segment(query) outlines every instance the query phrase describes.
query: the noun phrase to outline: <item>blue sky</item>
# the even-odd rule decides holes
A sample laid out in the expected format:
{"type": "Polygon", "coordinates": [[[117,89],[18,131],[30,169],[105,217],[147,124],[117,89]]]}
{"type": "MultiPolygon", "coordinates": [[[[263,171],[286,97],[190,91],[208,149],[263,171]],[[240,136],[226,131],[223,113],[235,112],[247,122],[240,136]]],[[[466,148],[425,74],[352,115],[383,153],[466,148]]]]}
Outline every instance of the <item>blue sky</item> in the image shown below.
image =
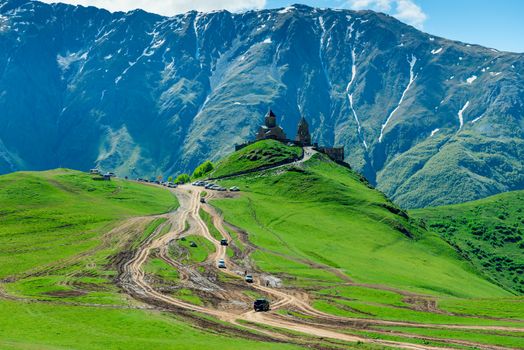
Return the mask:
{"type": "MultiPolygon", "coordinates": [[[[113,11],[118,10],[131,10],[135,8],[141,8],[147,11],[168,15],[184,12],[193,9],[204,11],[219,9],[227,9],[231,11],[241,11],[251,9],[284,7],[298,2],[317,7],[329,7],[359,9],[372,9],[388,13],[424,31],[434,35],[495,48],[500,50],[518,52],[524,52],[524,0],[62,0],[62,2],[103,7],[113,11]]],[[[56,2],[61,0],[43,0],[47,2],[56,2]]]]}

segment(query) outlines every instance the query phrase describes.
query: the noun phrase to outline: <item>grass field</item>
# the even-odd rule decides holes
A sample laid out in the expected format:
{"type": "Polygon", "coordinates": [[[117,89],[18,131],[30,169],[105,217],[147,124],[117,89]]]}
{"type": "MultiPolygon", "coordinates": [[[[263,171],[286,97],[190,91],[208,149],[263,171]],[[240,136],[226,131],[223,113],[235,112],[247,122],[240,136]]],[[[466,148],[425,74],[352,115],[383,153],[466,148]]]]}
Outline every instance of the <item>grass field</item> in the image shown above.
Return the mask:
{"type": "MultiPolygon", "coordinates": [[[[240,185],[245,194],[236,200],[218,200],[211,202],[222,210],[227,221],[248,231],[250,240],[256,245],[280,255],[279,265],[293,277],[300,279],[304,271],[322,274],[318,279],[319,283],[325,280],[326,269],[309,269],[308,265],[295,260],[300,259],[341,271],[350,278],[361,283],[380,284],[433,295],[464,297],[503,297],[511,294],[485,280],[449,246],[436,235],[423,231],[412,223],[379,192],[369,188],[358,176],[349,170],[317,156],[307,162],[306,169],[292,169],[276,173],[268,172],[263,176],[249,176],[222,181],[228,185],[240,185]],[[289,266],[282,266],[287,261],[289,266]]],[[[275,256],[259,253],[257,263],[263,266],[275,265],[275,256]]]]}
{"type": "MultiPolygon", "coordinates": [[[[467,249],[472,229],[478,231],[478,222],[486,218],[480,241],[490,243],[490,254],[505,254],[518,264],[523,254],[505,239],[520,234],[520,192],[506,198],[489,200],[481,207],[469,204],[413,212],[417,219],[411,218],[351,170],[336,164],[320,154],[305,162],[220,181],[225,187],[239,186],[242,191],[239,197],[211,200],[229,223],[246,231],[250,242],[258,247],[250,256],[258,270],[280,278],[284,287],[307,291],[315,308],[334,315],[364,319],[410,322],[409,326],[372,326],[365,330],[347,329],[347,333],[374,338],[443,346],[449,340],[477,342],[483,344],[523,348],[523,332],[473,331],[444,329],[441,325],[524,326],[524,299],[514,295],[515,290],[492,283],[483,273],[483,265],[472,264],[467,249]],[[420,225],[422,217],[430,231],[420,225]],[[417,322],[433,328],[416,327],[417,322]],[[441,237],[458,248],[458,252],[441,237]]],[[[192,327],[171,313],[138,309],[138,302],[122,294],[114,282],[116,273],[113,261],[122,250],[134,250],[154,233],[163,235],[171,229],[164,216],[154,216],[178,207],[177,199],[165,189],[119,180],[108,182],[94,181],[87,174],[62,169],[43,173],[18,173],[0,177],[0,313],[9,316],[0,318],[0,348],[4,349],[140,349],[147,348],[184,349],[238,349],[248,347],[255,349],[292,349],[296,347],[275,343],[264,343],[192,327]],[[125,219],[135,220],[132,229],[126,229],[125,219]],[[16,299],[1,298],[3,290],[16,299]]],[[[180,284],[180,273],[153,252],[144,266],[147,280],[165,293],[196,305],[207,305],[209,299],[180,284]]],[[[256,158],[269,149],[293,158],[299,155],[294,148],[276,149],[270,140],[233,154],[218,168],[226,174],[275,162],[274,157],[256,158]],[[241,156],[254,154],[251,166],[241,156]]],[[[169,253],[174,260],[199,267],[216,248],[200,234],[170,242],[169,253]],[[189,247],[192,240],[198,247],[189,247]]],[[[200,215],[216,239],[222,238],[207,212],[201,211],[200,215]]],[[[247,247],[235,230],[226,225],[235,245],[245,251],[247,247]]],[[[218,272],[218,283],[236,283],[241,278],[218,272]]],[[[309,316],[284,308],[280,314],[307,320],[309,316]]],[[[250,291],[249,298],[257,298],[258,294],[250,291]]]]}
{"type": "Polygon", "coordinates": [[[3,315],[0,321],[0,349],[37,349],[47,350],[70,349],[171,349],[175,350],[198,349],[206,350],[213,349],[294,349],[299,348],[284,344],[250,341],[195,329],[189,325],[166,314],[158,312],[129,309],[116,309],[32,303],[30,304],[0,300],[0,311],[3,315]]]}
{"type": "Polygon", "coordinates": [[[412,215],[423,220],[429,229],[439,234],[444,239],[460,250],[463,256],[492,280],[515,293],[524,294],[524,191],[515,191],[501,194],[480,200],[461,204],[416,210],[411,211],[412,215]]]}
{"type": "MultiPolygon", "coordinates": [[[[425,230],[377,191],[372,189],[350,170],[332,163],[319,155],[306,162],[303,167],[292,166],[286,170],[270,171],[220,181],[225,186],[240,186],[243,195],[235,199],[214,200],[210,202],[221,211],[227,221],[247,232],[251,242],[260,248],[251,255],[258,268],[281,278],[285,286],[304,288],[314,293],[313,307],[339,316],[432,324],[497,325],[524,325],[524,300],[488,280],[454,249],[436,234],[425,230]]],[[[514,345],[524,336],[518,332],[503,342],[500,335],[478,334],[479,341],[484,343],[514,345]]],[[[444,337],[445,331],[417,329],[405,331],[411,336],[444,337]]],[[[465,331],[448,332],[451,339],[468,340],[476,337],[465,331]]],[[[386,335],[379,332],[371,336],[383,339],[411,339],[400,335],[386,335]]],[[[410,340],[427,345],[424,340],[410,340]]]]}
{"type": "Polygon", "coordinates": [[[181,240],[177,240],[176,244],[184,249],[182,251],[174,249],[174,246],[170,251],[171,255],[177,260],[185,264],[197,264],[205,261],[209,255],[215,252],[215,248],[213,244],[202,236],[194,235],[187,236],[185,241],[181,240]],[[198,247],[191,247],[190,244],[191,242],[195,242],[198,247]]]}
{"type": "Polygon", "coordinates": [[[291,161],[298,158],[302,155],[302,148],[294,146],[287,146],[277,141],[271,140],[263,140],[250,145],[236,152],[220,161],[216,164],[215,169],[207,176],[214,178],[238,173],[259,168],[265,166],[276,164],[285,161],[291,161]]]}
{"type": "MultiPolygon", "coordinates": [[[[0,177],[0,287],[19,300],[0,299],[0,349],[7,349],[200,349],[218,348],[225,349],[292,349],[296,347],[240,339],[199,330],[165,313],[135,309],[137,303],[121,294],[112,281],[115,275],[111,262],[112,257],[125,247],[134,248],[166,220],[152,217],[145,220],[140,231],[108,234],[117,224],[128,218],[163,213],[178,207],[177,200],[169,191],[118,179],[109,182],[93,181],[90,176],[76,171],[61,169],[53,171],[34,173],[16,173],[0,177]]],[[[145,267],[147,273],[157,275],[166,280],[176,281],[179,273],[158,259],[152,259],[145,267]]],[[[180,298],[197,303],[197,299],[185,290],[180,290],[180,298]]],[[[194,259],[202,260],[207,252],[194,259]]]]}

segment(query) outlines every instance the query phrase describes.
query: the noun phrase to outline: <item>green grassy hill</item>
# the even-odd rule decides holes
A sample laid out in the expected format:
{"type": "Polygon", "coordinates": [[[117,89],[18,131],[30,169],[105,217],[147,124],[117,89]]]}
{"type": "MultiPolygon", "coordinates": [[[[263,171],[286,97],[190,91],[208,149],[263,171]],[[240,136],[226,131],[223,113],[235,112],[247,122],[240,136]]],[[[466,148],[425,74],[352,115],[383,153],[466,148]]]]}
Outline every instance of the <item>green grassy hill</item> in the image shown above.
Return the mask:
{"type": "Polygon", "coordinates": [[[278,164],[282,162],[291,161],[302,156],[302,148],[294,146],[288,146],[274,140],[263,140],[249,145],[225,158],[217,163],[214,171],[208,176],[214,178],[254,170],[263,167],[278,164]]]}
{"type": "Polygon", "coordinates": [[[27,172],[10,174],[0,177],[0,244],[0,279],[10,276],[27,274],[31,270],[62,259],[66,259],[82,251],[92,249],[100,244],[101,235],[109,230],[116,221],[128,217],[161,213],[177,207],[176,198],[168,192],[122,180],[104,181],[93,181],[91,176],[76,171],[61,169],[52,171],[36,173],[27,172]]]}
{"type": "MultiPolygon", "coordinates": [[[[410,217],[351,170],[333,162],[323,155],[317,154],[305,162],[219,181],[224,186],[239,186],[243,192],[235,199],[218,199],[210,202],[221,211],[226,221],[247,234],[248,241],[256,248],[251,257],[259,272],[268,273],[280,279],[283,286],[307,291],[312,297],[313,306],[325,312],[347,317],[423,323],[432,325],[447,324],[486,325],[523,324],[524,300],[488,279],[455,249],[438,235],[425,229],[418,220],[410,217]]],[[[420,328],[399,328],[377,327],[376,331],[361,334],[392,340],[380,332],[396,330],[408,334],[462,340],[473,340],[486,344],[521,347],[522,333],[495,334],[484,331],[459,330],[455,331],[420,328]]],[[[304,317],[291,310],[280,310],[283,314],[304,317]]]]}
{"type": "Polygon", "coordinates": [[[411,211],[413,216],[423,219],[429,229],[439,234],[444,239],[459,250],[464,257],[471,261],[478,270],[482,271],[493,281],[516,293],[524,294],[524,191],[516,191],[502,194],[476,201],[461,204],[416,210],[411,211]]]}
{"type": "Polygon", "coordinates": [[[297,264],[297,259],[335,269],[352,279],[361,283],[386,285],[411,291],[439,295],[470,297],[509,296],[507,292],[484,279],[451,247],[438,236],[421,229],[381,193],[369,187],[356,173],[332,162],[319,153],[301,167],[291,167],[283,171],[271,171],[222,181],[229,186],[238,185],[246,192],[239,199],[213,201],[223,212],[227,221],[248,231],[251,242],[265,249],[254,255],[262,270],[274,271],[278,269],[299,284],[322,284],[339,280],[337,276],[324,270],[313,271],[302,264],[297,264]]]}
{"type": "MultiPolygon", "coordinates": [[[[462,224],[477,223],[482,216],[486,221],[484,227],[520,229],[522,192],[477,209],[461,206],[466,218],[451,216],[460,212],[455,208],[435,208],[413,212],[413,219],[349,168],[336,164],[320,153],[308,160],[218,181],[226,187],[240,186],[242,193],[208,201],[224,215],[236,249],[253,253],[241,259],[251,260],[256,276],[271,275],[277,283],[307,297],[313,307],[326,313],[354,318],[408,322],[405,326],[381,325],[347,329],[348,333],[374,338],[443,345],[450,339],[522,348],[523,332],[444,328],[443,324],[482,326],[524,326],[524,300],[510,289],[487,279],[478,266],[467,259],[438,234],[420,225],[420,217],[425,217],[429,228],[443,217],[461,232],[462,224]],[[431,341],[414,337],[431,337],[431,341]]],[[[42,349],[118,349],[213,349],[295,349],[292,345],[265,342],[240,337],[236,328],[210,321],[216,329],[198,323],[177,313],[140,309],[145,305],[122,293],[115,283],[116,272],[115,261],[124,252],[131,252],[157,229],[160,235],[171,230],[171,221],[160,215],[179,206],[176,198],[166,189],[117,179],[111,182],[93,181],[89,175],[76,171],[61,169],[39,173],[18,173],[0,176],[0,314],[9,316],[0,318],[0,349],[42,349]]],[[[298,158],[303,150],[265,140],[249,146],[218,163],[216,170],[222,176],[298,158]]],[[[190,284],[182,286],[179,271],[153,254],[144,266],[147,278],[155,286],[177,298],[199,305],[211,305],[204,294],[195,293],[190,284]]],[[[169,254],[182,264],[200,264],[216,249],[195,230],[182,241],[169,246],[169,254]],[[190,248],[190,241],[195,241],[198,248],[190,248]]],[[[291,319],[311,317],[289,307],[275,311],[291,319]]],[[[207,211],[200,211],[212,234],[219,233],[207,211]]],[[[489,244],[502,243],[493,233],[485,233],[489,244]]],[[[519,243],[515,241],[511,252],[517,262],[519,243]]],[[[506,239],[500,249],[510,247],[506,239]]],[[[512,271],[506,264],[501,269],[512,271]]],[[[447,239],[448,233],[439,232],[447,239]]]]}
{"type": "Polygon", "coordinates": [[[110,182],[93,181],[89,175],[76,171],[61,169],[47,172],[25,172],[0,176],[0,315],[0,349],[188,349],[230,348],[277,349],[290,347],[227,337],[197,329],[170,314],[140,309],[137,303],[120,293],[113,280],[116,274],[112,262],[113,258],[118,252],[135,246],[165,220],[146,217],[142,229],[137,231],[111,231],[117,224],[128,218],[163,213],[178,207],[176,197],[166,190],[117,179],[110,182]]]}

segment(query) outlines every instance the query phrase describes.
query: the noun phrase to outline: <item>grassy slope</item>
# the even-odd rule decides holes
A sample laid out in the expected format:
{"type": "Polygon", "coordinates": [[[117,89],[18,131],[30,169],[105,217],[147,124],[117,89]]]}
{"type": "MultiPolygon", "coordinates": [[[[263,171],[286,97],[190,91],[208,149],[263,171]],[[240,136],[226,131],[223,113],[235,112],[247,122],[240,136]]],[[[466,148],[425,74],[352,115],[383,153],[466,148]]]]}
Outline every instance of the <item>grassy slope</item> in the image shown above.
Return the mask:
{"type": "Polygon", "coordinates": [[[69,170],[58,170],[40,173],[16,173],[0,177],[0,247],[0,278],[28,271],[33,268],[75,255],[82,251],[98,246],[101,233],[106,232],[116,220],[127,217],[165,212],[177,206],[176,198],[168,192],[125,181],[117,180],[109,182],[93,181],[89,175],[69,170]]]}
{"type": "Polygon", "coordinates": [[[92,307],[76,307],[33,303],[26,304],[9,301],[0,301],[0,312],[8,317],[3,316],[0,325],[1,334],[0,341],[1,349],[110,349],[181,349],[245,349],[297,349],[297,347],[280,344],[257,342],[222,336],[196,329],[164,313],[129,309],[104,309],[92,307]]]}
{"type": "Polygon", "coordinates": [[[263,166],[275,164],[286,160],[290,161],[302,155],[302,148],[293,146],[287,146],[277,141],[271,140],[263,140],[250,145],[233,154],[217,163],[214,171],[208,176],[213,177],[220,177],[225,175],[237,173],[258,168],[263,166]]]}
{"type": "MultiPolygon", "coordinates": [[[[380,192],[370,189],[351,171],[318,156],[308,162],[305,172],[293,171],[269,173],[262,177],[249,176],[227,181],[227,185],[240,185],[245,191],[245,195],[236,200],[213,201],[224,212],[227,220],[247,230],[253,243],[276,253],[307,260],[337,268],[358,282],[373,284],[382,284],[409,290],[437,295],[472,297],[505,296],[506,292],[483,279],[450,247],[436,235],[421,231],[406,219],[385,208],[393,206],[380,192]],[[402,227],[409,229],[415,238],[410,238],[398,230],[402,227]]],[[[260,266],[272,268],[286,263],[285,259],[279,258],[272,254],[261,250],[256,257],[260,266]]],[[[281,266],[282,270],[298,277],[305,273],[314,273],[304,265],[281,266]]]]}
{"type": "Polygon", "coordinates": [[[524,293],[524,203],[524,191],[516,191],[502,194],[476,201],[455,205],[415,210],[411,211],[413,215],[422,219],[426,222],[428,228],[438,233],[447,241],[458,248],[478,269],[483,271],[490,278],[508,289],[520,294],[524,293]]]}
{"type": "MultiPolygon", "coordinates": [[[[199,331],[168,315],[140,310],[91,307],[91,303],[130,306],[134,304],[121,296],[111,280],[114,275],[108,264],[109,257],[118,251],[114,246],[105,247],[84,257],[82,253],[100,246],[102,235],[123,218],[166,212],[177,206],[176,198],[165,190],[125,181],[95,182],[89,176],[79,172],[61,169],[42,173],[18,173],[0,176],[0,264],[0,287],[23,298],[43,300],[47,303],[0,300],[0,348],[5,349],[61,349],[65,348],[86,349],[136,349],[153,348],[176,349],[207,349],[211,346],[234,349],[248,346],[257,349],[287,347],[229,338],[199,331]],[[89,293],[57,297],[49,293],[76,291],[77,287],[89,293]],[[56,305],[54,301],[83,303],[88,306],[56,305]]],[[[144,234],[136,237],[139,241],[161,222],[153,219],[144,228],[144,234]]],[[[152,264],[148,268],[176,278],[172,271],[165,271],[165,267],[152,264]]]]}

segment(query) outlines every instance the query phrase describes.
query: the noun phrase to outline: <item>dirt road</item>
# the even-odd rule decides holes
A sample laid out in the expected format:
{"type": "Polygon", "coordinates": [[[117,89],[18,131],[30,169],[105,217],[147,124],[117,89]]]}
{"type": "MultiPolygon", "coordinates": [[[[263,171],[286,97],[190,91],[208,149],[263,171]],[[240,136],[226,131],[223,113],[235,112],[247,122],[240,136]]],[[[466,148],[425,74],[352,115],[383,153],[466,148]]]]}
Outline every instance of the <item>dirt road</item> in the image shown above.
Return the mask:
{"type": "MultiPolygon", "coordinates": [[[[173,190],[179,200],[181,206],[174,212],[167,215],[168,222],[171,226],[170,232],[160,236],[162,226],[144,242],[120,267],[119,283],[126,292],[142,300],[153,301],[155,305],[167,305],[212,316],[237,326],[258,331],[279,339],[286,339],[286,332],[280,333],[278,329],[306,334],[310,337],[326,338],[341,341],[370,343],[399,348],[412,349],[436,349],[434,347],[409,343],[372,339],[351,335],[344,333],[353,325],[368,325],[436,327],[432,325],[365,319],[337,317],[317,310],[310,306],[306,293],[266,285],[260,278],[256,278],[253,284],[241,283],[246,266],[237,266],[227,255],[227,247],[220,244],[219,240],[215,239],[206,224],[199,215],[199,210],[204,209],[211,215],[213,224],[224,238],[231,242],[232,238],[224,226],[223,219],[207,204],[200,203],[202,188],[185,185],[173,190]],[[267,313],[256,313],[249,307],[225,309],[194,305],[158,291],[146,281],[143,266],[154,251],[165,261],[180,271],[184,278],[194,280],[226,299],[233,299],[240,295],[232,289],[217,287],[215,283],[204,278],[200,272],[176,261],[169,255],[168,245],[183,235],[186,229],[186,222],[191,223],[191,231],[204,237],[214,245],[216,251],[208,257],[208,266],[233,278],[242,288],[270,296],[272,311],[267,313]],[[292,309],[310,317],[313,321],[290,320],[280,315],[276,312],[281,308],[292,309]],[[222,258],[226,265],[226,269],[218,269],[216,262],[222,258]]],[[[519,328],[469,326],[453,325],[438,325],[438,328],[524,331],[519,328]]],[[[494,349],[496,347],[461,341],[450,341],[450,343],[494,349]]],[[[210,193],[209,199],[219,194],[210,193]]]]}

